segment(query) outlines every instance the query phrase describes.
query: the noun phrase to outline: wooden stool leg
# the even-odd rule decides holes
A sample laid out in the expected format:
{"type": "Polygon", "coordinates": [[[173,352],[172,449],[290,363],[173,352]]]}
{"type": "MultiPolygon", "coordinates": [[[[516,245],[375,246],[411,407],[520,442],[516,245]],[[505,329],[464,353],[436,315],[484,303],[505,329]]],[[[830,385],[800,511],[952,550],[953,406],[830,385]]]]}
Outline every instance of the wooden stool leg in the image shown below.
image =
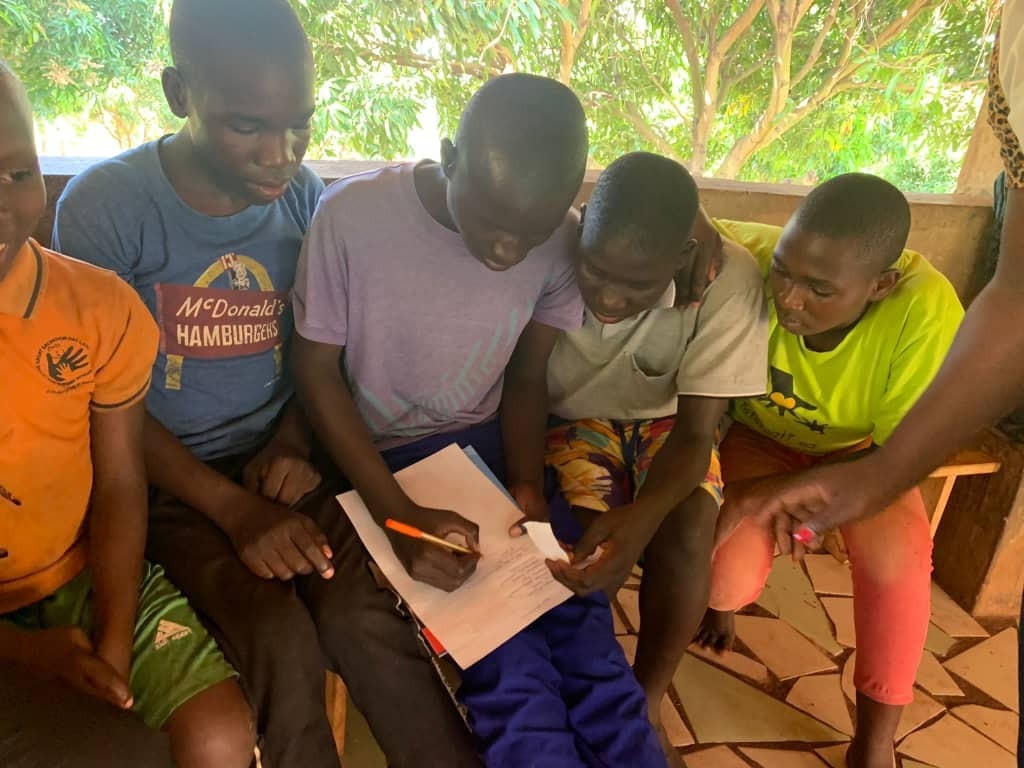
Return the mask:
{"type": "Polygon", "coordinates": [[[341,678],[332,672],[328,672],[326,676],[326,704],[328,717],[331,727],[339,759],[343,757],[345,742],[347,699],[346,688],[341,678]]]}

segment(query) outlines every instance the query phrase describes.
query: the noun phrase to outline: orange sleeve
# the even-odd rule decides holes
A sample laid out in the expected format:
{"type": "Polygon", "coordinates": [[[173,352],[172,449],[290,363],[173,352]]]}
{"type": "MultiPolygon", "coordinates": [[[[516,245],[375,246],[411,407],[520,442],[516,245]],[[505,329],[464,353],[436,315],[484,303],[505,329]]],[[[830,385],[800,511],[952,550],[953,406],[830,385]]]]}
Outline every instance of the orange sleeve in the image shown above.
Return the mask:
{"type": "Polygon", "coordinates": [[[132,288],[115,275],[109,274],[111,285],[107,288],[110,299],[97,310],[104,314],[100,324],[101,339],[95,376],[95,387],[91,406],[95,409],[115,409],[127,407],[136,403],[144,397],[148,390],[159,339],[157,327],[148,310],[132,288]]]}

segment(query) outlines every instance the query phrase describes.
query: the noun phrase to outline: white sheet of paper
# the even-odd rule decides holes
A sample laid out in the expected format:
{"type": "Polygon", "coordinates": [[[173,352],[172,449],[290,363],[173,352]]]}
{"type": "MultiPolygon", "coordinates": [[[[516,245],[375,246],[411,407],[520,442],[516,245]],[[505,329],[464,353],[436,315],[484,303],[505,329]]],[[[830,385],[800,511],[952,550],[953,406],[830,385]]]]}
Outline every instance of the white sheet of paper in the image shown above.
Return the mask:
{"type": "Polygon", "coordinates": [[[527,534],[544,557],[553,560],[569,561],[568,555],[562,548],[554,534],[550,523],[533,521],[528,521],[523,524],[527,534]]]}
{"type": "Polygon", "coordinates": [[[472,665],[547,611],[568,599],[572,592],[553,579],[545,563],[545,558],[531,536],[511,538],[507,529],[523,516],[517,506],[485,476],[457,445],[453,445],[395,474],[396,480],[410,498],[422,506],[454,510],[479,525],[482,557],[473,576],[452,594],[412,579],[398,560],[383,529],[374,521],[358,493],[353,490],[337,497],[376,564],[426,627],[435,635],[462,668],[472,665]]]}

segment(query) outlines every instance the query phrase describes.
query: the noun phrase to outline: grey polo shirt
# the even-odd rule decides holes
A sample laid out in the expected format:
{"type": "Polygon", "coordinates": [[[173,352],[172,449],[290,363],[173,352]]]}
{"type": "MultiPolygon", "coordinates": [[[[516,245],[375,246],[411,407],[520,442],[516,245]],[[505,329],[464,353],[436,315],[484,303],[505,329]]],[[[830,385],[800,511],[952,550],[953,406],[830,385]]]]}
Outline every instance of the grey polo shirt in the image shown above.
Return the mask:
{"type": "Polygon", "coordinates": [[[722,267],[716,279],[709,285],[699,306],[675,307],[675,290],[672,284],[654,308],[613,325],[601,324],[587,311],[582,329],[560,333],[547,369],[550,411],[563,419],[599,418],[625,420],[658,418],[676,414],[678,395],[730,398],[755,396],[766,392],[768,325],[764,280],[753,257],[740,245],[725,240],[722,267]]]}

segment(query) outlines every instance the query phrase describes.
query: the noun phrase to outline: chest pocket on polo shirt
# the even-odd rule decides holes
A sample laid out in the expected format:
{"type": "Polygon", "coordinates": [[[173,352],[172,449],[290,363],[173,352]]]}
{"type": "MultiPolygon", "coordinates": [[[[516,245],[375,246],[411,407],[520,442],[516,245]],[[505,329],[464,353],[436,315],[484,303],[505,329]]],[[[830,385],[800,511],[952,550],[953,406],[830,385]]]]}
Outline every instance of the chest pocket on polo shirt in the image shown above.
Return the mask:
{"type": "Polygon", "coordinates": [[[680,340],[683,336],[682,317],[677,313],[662,316],[661,321],[647,332],[641,340],[633,340],[627,347],[633,370],[647,379],[660,379],[677,374],[688,339],[683,344],[680,340]]]}

